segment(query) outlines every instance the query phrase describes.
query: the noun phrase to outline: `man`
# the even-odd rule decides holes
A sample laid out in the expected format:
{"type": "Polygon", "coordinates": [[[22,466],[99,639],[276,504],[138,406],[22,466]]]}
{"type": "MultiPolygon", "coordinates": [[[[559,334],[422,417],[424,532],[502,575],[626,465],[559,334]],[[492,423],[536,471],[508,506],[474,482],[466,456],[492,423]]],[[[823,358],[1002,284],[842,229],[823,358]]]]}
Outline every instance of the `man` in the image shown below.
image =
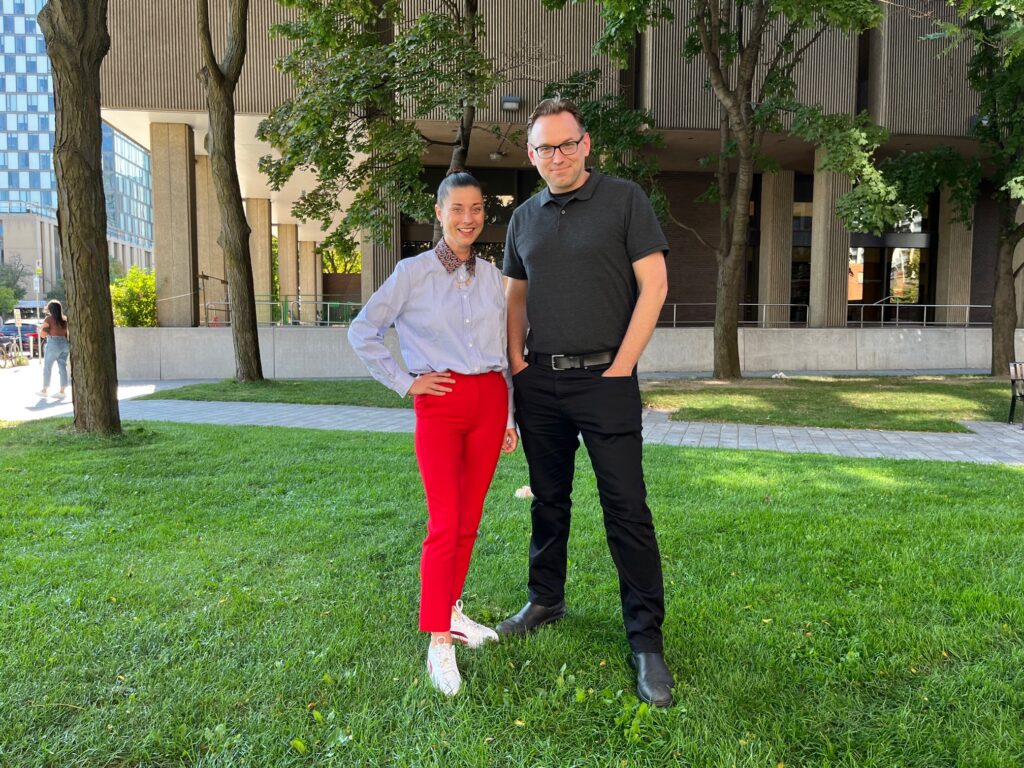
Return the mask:
{"type": "Polygon", "coordinates": [[[638,185],[586,168],[591,142],[577,107],[567,100],[556,98],[541,101],[527,124],[528,156],[548,186],[514,211],[508,230],[505,258],[509,361],[514,380],[516,416],[528,462],[533,495],[528,601],[522,611],[498,625],[499,634],[524,634],[564,617],[566,568],[575,452],[582,434],[596,476],[609,548],[618,570],[624,621],[636,671],[640,698],[656,706],[671,706],[674,681],[664,661],[661,626],[664,616],[663,580],[651,513],[647,505],[642,465],[641,403],[635,366],[654,329],[667,292],[666,240],[646,195],[638,185]]]}

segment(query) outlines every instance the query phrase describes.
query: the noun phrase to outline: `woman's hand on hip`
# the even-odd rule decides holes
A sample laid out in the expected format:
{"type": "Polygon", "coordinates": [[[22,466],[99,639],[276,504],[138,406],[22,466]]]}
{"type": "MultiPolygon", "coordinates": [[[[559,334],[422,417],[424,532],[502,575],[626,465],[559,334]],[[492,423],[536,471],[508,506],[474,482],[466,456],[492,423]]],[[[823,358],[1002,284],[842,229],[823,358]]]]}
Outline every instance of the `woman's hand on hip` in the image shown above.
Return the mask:
{"type": "Polygon", "coordinates": [[[510,453],[514,452],[518,444],[518,434],[515,427],[507,428],[502,445],[502,452],[506,453],[510,453]]]}
{"type": "Polygon", "coordinates": [[[452,391],[450,386],[445,385],[452,385],[456,382],[450,375],[448,371],[443,371],[439,372],[431,372],[420,375],[413,382],[408,393],[415,395],[427,395],[442,396],[452,391]]]}

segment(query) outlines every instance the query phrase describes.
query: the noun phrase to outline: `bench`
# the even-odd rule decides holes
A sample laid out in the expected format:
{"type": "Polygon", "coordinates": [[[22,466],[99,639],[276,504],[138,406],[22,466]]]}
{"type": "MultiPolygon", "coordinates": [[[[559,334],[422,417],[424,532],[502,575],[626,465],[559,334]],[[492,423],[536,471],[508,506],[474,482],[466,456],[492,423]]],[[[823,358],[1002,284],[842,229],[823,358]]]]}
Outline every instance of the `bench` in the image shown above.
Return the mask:
{"type": "MultiPolygon", "coordinates": [[[[1016,406],[1018,401],[1024,402],[1024,362],[1011,362],[1009,365],[1009,371],[1011,387],[1011,399],[1008,423],[1013,423],[1016,406]]],[[[1022,418],[1022,429],[1024,429],[1024,418],[1022,418]]]]}

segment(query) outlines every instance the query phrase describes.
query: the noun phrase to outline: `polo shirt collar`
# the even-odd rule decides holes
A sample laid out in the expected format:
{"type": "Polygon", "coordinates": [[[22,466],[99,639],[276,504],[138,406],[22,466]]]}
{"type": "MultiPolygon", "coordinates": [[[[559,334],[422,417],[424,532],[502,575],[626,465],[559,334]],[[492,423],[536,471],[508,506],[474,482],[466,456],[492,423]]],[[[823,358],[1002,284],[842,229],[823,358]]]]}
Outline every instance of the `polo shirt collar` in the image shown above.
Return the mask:
{"type": "MultiPolygon", "coordinates": [[[[589,200],[593,195],[596,187],[603,175],[601,172],[592,168],[587,168],[589,175],[583,186],[571,193],[572,197],[569,199],[584,200],[589,200]]],[[[540,193],[540,203],[542,206],[554,201],[549,187],[545,186],[540,193]]]]}

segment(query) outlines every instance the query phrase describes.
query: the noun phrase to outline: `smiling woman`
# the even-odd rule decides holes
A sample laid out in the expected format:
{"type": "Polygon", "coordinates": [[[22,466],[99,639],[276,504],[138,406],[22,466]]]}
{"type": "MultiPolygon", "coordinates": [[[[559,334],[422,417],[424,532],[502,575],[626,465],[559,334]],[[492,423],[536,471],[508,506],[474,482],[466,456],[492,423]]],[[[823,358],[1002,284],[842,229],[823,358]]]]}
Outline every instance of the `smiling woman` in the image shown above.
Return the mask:
{"type": "Polygon", "coordinates": [[[486,496],[501,451],[513,452],[518,440],[511,408],[511,381],[507,367],[504,293],[500,273],[493,265],[477,258],[472,247],[485,225],[484,201],[480,183],[468,173],[456,172],[444,179],[438,189],[435,212],[444,234],[434,248],[400,262],[388,280],[373,294],[350,327],[348,340],[373,377],[403,397],[413,395],[416,414],[415,451],[427,499],[427,535],[422,546],[419,628],[432,636],[426,657],[430,682],[445,695],[455,696],[462,685],[452,643],[460,642],[472,648],[499,639],[493,630],[469,619],[462,611],[462,594],[486,496]],[[384,343],[384,335],[393,323],[408,371],[403,370],[384,343]]]}

